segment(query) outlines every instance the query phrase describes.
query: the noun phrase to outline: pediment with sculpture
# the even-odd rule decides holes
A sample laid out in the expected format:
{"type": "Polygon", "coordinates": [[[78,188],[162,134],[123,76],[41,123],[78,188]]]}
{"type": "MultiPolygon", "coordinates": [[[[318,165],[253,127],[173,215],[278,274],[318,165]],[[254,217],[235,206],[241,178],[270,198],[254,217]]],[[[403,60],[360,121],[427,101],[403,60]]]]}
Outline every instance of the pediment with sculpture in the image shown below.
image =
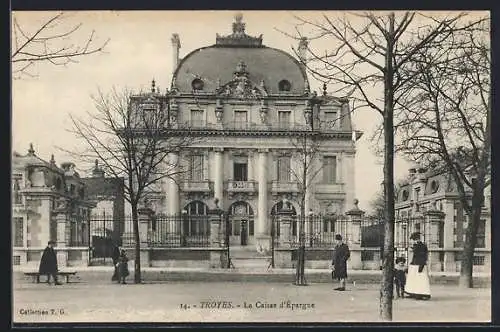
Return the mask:
{"type": "Polygon", "coordinates": [[[221,86],[217,88],[216,92],[217,96],[224,97],[246,99],[260,99],[267,96],[265,84],[262,80],[259,85],[252,81],[248,78],[249,74],[246,65],[243,61],[239,61],[235,72],[232,80],[221,86]]]}

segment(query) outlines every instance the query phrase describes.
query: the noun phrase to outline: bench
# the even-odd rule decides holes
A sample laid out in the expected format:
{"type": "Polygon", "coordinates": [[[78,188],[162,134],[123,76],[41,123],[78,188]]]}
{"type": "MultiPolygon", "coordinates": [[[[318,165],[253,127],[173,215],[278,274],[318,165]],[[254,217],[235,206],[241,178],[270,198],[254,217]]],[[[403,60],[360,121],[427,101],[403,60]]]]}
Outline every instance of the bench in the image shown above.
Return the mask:
{"type": "MultiPolygon", "coordinates": [[[[76,276],[77,271],[61,271],[56,274],[59,276],[61,276],[66,278],[66,283],[69,283],[69,277],[72,276],[76,276]]],[[[29,276],[33,278],[33,282],[40,283],[40,276],[41,274],[38,272],[25,272],[24,275],[29,276]]],[[[42,274],[42,275],[46,275],[47,274],[42,274]]]]}

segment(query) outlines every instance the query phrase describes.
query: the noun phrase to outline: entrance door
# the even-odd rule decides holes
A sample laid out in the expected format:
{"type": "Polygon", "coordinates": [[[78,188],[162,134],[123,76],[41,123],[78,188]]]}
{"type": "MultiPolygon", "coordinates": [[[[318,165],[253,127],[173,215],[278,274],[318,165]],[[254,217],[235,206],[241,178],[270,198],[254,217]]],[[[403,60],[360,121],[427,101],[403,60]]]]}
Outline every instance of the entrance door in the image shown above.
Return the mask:
{"type": "Polygon", "coordinates": [[[244,219],[242,219],[240,224],[241,226],[240,239],[240,243],[243,247],[244,246],[248,244],[248,220],[244,219]]]}

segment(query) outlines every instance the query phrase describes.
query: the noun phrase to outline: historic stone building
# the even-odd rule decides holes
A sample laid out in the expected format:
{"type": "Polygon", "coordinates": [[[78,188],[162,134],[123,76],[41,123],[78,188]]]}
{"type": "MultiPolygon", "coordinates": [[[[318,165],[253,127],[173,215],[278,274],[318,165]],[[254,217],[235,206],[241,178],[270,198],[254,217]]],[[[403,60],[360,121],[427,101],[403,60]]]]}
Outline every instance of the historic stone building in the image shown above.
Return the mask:
{"type": "MultiPolygon", "coordinates": [[[[430,251],[431,271],[459,271],[468,218],[459,199],[459,194],[455,184],[450,174],[425,169],[421,167],[415,166],[410,169],[408,178],[403,181],[397,190],[396,203],[396,219],[395,238],[396,246],[405,247],[408,236],[411,232],[418,231],[422,233],[430,251]]],[[[476,253],[474,257],[474,271],[483,272],[490,272],[491,264],[491,208],[490,204],[491,194],[489,188],[485,193],[485,199],[480,226],[478,231],[476,253]]]]}
{"type": "Polygon", "coordinates": [[[142,112],[154,107],[169,113],[169,135],[191,135],[198,138],[192,144],[169,156],[169,162],[184,170],[178,177],[164,181],[152,203],[157,213],[194,216],[207,214],[214,198],[219,198],[222,208],[230,217],[231,244],[250,244],[268,248],[271,229],[271,217],[285,196],[290,200],[296,213],[300,214],[304,159],[314,156],[308,167],[304,211],[344,213],[351,208],[355,197],[354,167],[355,143],[362,134],[352,126],[348,99],[328,95],[325,87],[321,96],[312,93],[304,65],[307,40],[302,40],[298,47],[301,58],[297,59],[284,51],[263,45],[263,36],[254,37],[247,34],[241,15],[237,15],[230,35],[216,35],[215,44],[191,51],[181,59],[179,55],[180,38],[176,33],[172,37],[174,71],[170,89],[165,95],[156,90],[153,83],[152,93],[147,93],[142,112]]]}
{"type": "Polygon", "coordinates": [[[56,241],[59,263],[63,266],[70,262],[77,264],[86,264],[88,260],[88,247],[89,231],[88,218],[93,204],[85,199],[85,185],[77,172],[73,163],[63,163],[58,167],[53,157],[47,162],[36,155],[31,144],[28,153],[24,155],[14,152],[12,158],[12,173],[11,177],[12,189],[12,228],[13,250],[13,265],[38,264],[43,250],[49,240],[56,241]]]}

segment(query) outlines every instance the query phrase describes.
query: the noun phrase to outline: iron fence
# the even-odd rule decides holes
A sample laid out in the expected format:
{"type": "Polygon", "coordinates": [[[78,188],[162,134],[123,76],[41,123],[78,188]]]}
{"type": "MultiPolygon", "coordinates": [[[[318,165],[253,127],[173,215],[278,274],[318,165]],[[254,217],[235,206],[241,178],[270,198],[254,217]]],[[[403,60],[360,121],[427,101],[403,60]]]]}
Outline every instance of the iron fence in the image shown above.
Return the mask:
{"type": "MultiPolygon", "coordinates": [[[[299,246],[300,225],[302,221],[303,223],[306,247],[314,248],[331,247],[335,245],[335,235],[340,234],[346,242],[352,242],[351,241],[360,243],[361,248],[369,248],[371,252],[376,248],[383,249],[384,235],[384,224],[383,220],[371,218],[363,217],[360,222],[359,232],[355,230],[353,222],[346,216],[313,215],[304,217],[296,216],[291,216],[290,234],[289,238],[292,245],[299,246]]],[[[420,232],[422,241],[425,242],[432,241],[442,247],[443,230],[439,229],[437,233],[432,231],[427,219],[420,218],[395,219],[394,238],[395,236],[394,245],[396,250],[405,250],[410,246],[409,239],[410,235],[414,232],[420,232]]],[[[282,223],[282,218],[278,215],[272,217],[272,227],[271,232],[273,239],[273,246],[279,247],[283,228],[282,223]]]]}
{"type": "Polygon", "coordinates": [[[172,216],[158,215],[153,217],[148,235],[148,245],[154,247],[210,247],[210,224],[208,215],[176,215],[172,216]]]}

